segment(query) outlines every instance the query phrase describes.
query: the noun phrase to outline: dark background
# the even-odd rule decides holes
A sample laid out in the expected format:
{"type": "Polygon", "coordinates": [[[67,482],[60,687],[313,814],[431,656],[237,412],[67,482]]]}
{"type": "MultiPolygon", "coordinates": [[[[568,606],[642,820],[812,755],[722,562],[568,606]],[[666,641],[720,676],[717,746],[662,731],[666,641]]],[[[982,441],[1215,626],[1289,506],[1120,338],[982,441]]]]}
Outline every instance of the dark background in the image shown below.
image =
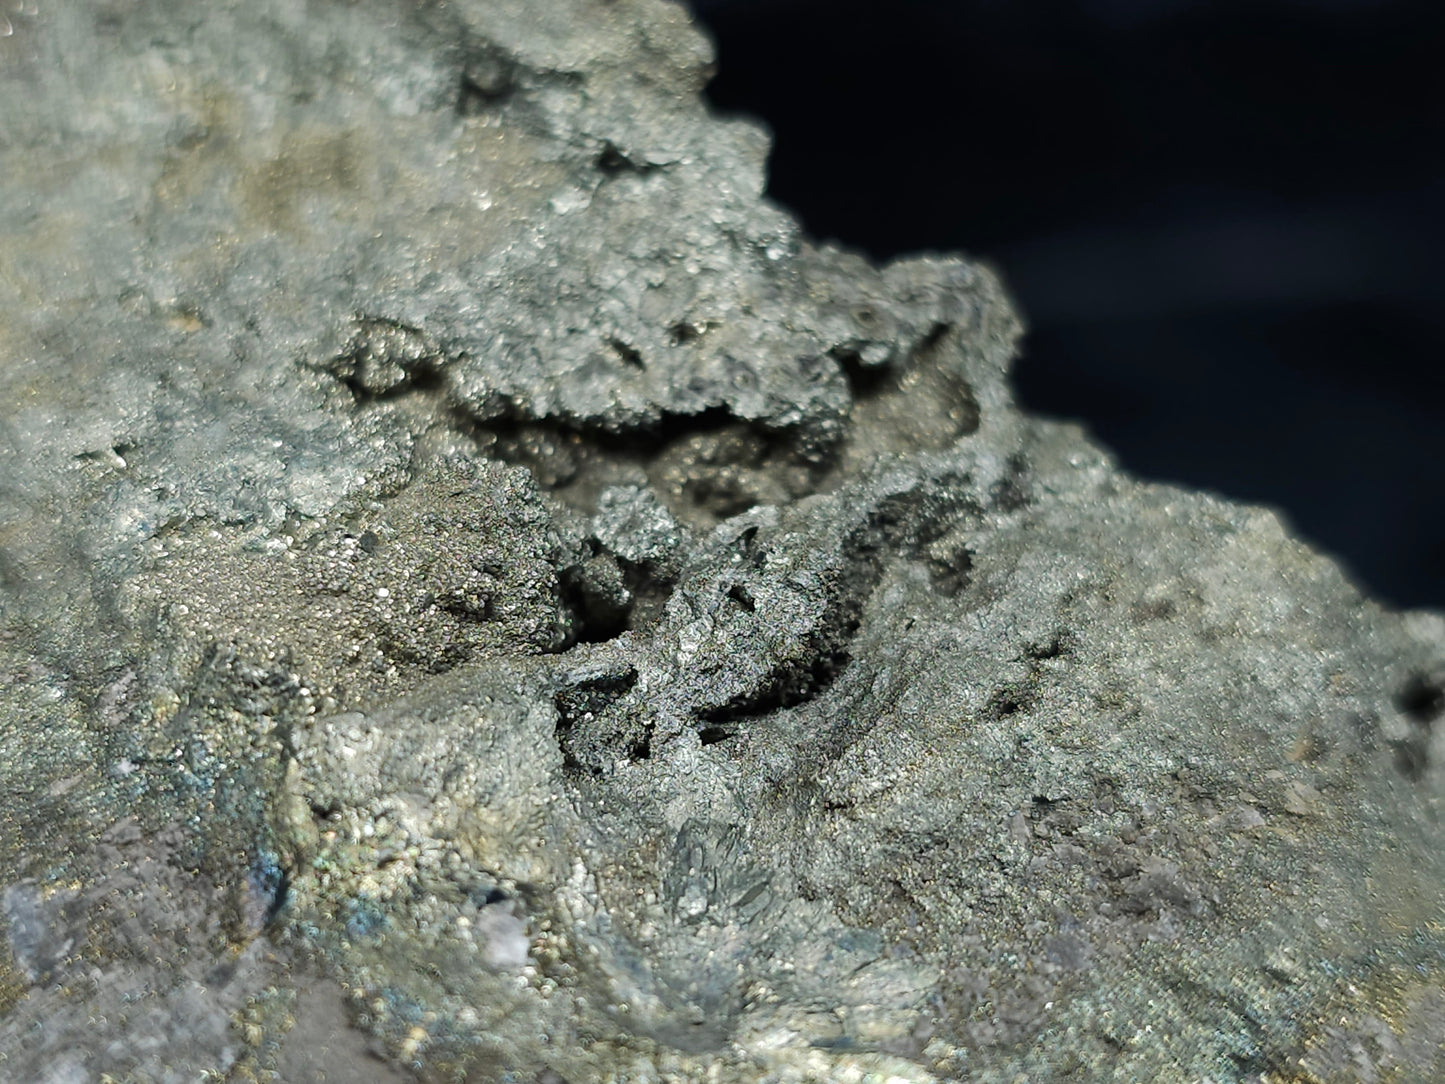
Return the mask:
{"type": "Polygon", "coordinates": [[[1339,558],[1364,589],[1396,607],[1445,607],[1445,24],[1444,5],[1375,0],[693,0],[692,7],[718,43],[719,72],[708,93],[717,110],[760,116],[775,133],[769,192],[819,238],[834,238],[880,259],[923,250],[963,250],[1001,268],[1030,325],[1015,381],[1024,404],[1040,413],[1082,419],[1133,473],[1280,507],[1299,535],[1339,558]]]}

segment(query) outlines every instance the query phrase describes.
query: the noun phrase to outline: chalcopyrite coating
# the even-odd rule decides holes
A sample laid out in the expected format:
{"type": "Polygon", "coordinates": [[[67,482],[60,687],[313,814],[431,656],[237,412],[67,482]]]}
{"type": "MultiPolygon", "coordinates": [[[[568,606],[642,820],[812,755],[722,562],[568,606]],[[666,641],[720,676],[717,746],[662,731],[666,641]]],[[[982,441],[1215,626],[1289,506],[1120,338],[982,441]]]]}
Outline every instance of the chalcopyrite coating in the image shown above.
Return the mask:
{"type": "Polygon", "coordinates": [[[180,1081],[1425,1081],[1445,1079],[1445,620],[1376,607],[1264,511],[1128,478],[1076,428],[1020,414],[1005,376],[1021,329],[991,272],[961,258],[906,259],[883,268],[808,239],[762,196],[767,139],[753,124],[710,115],[699,97],[713,56],[680,7],[657,0],[438,1],[10,3],[0,63],[0,1079],[19,1082],[180,1081]]]}

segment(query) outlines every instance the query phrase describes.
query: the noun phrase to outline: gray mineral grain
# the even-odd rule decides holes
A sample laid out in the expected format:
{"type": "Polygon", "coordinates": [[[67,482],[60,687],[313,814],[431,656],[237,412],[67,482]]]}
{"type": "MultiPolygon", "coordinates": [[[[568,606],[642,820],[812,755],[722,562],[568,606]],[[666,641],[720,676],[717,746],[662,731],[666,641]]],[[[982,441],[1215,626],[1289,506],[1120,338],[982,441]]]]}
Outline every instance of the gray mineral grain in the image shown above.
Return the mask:
{"type": "Polygon", "coordinates": [[[989,268],[961,257],[924,256],[880,266],[809,238],[763,195],[767,135],[702,103],[713,53],[679,6],[659,0],[222,0],[7,4],[0,71],[0,1081],[72,1084],[94,1081],[846,1082],[891,1081],[1431,1082],[1445,1078],[1445,617],[1377,607],[1268,511],[1128,477],[1077,427],[1021,413],[1007,383],[1022,327],[989,268]]]}

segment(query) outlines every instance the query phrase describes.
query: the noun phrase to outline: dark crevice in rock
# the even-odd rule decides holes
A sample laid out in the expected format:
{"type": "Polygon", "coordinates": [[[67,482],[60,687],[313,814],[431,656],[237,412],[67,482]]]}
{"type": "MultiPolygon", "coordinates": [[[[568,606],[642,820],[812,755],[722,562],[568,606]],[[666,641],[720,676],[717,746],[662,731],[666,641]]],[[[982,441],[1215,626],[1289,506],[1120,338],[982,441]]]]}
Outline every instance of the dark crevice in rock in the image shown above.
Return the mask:
{"type": "MultiPolygon", "coordinates": [[[[871,366],[847,346],[830,353],[847,374],[854,399],[843,438],[821,447],[798,429],[780,430],[738,418],[724,405],[691,414],[664,413],[654,421],[618,430],[591,423],[557,419],[529,420],[502,398],[498,416],[482,419],[454,405],[451,424],[474,438],[485,455],[527,468],[541,487],[578,510],[595,514],[601,492],[611,486],[636,484],[641,476],[679,522],[702,530],[760,504],[782,506],[843,483],[879,454],[904,454],[946,448],[978,426],[978,407],[965,380],[949,368],[943,352],[955,327],[938,322],[900,362],[871,366]]],[[[948,535],[969,508],[945,493],[965,492],[966,479],[949,478],[883,500],[844,541],[826,614],[807,645],[743,696],[693,712],[709,743],[730,738],[740,721],[806,702],[828,687],[847,665],[863,611],[890,560],[924,560],[938,593],[955,598],[971,584],[974,555],[966,542],[948,535]]],[[[573,621],[566,645],[603,642],[657,618],[674,584],[658,582],[655,569],[622,562],[595,549],[559,574],[562,600],[573,621]]],[[[329,369],[361,397],[378,398],[444,386],[446,354],[414,327],[362,317],[352,343],[329,369]]],[[[635,760],[649,756],[651,735],[645,727],[625,726],[609,741],[599,733],[586,735],[588,749],[610,746],[635,760]]],[[[754,526],[739,536],[748,568],[762,569],[765,556],[754,526]]],[[[751,615],[758,606],[746,582],[736,581],[725,592],[732,605],[751,615]]],[[[645,367],[639,350],[615,336],[606,343],[629,368],[645,367]]],[[[705,332],[692,325],[676,325],[671,336],[680,346],[705,332]]],[[[436,663],[448,670],[461,659],[443,658],[436,663]]],[[[853,314],[866,331],[867,313],[853,314]]],[[[1012,464],[1021,479],[1028,465],[1012,464]]],[[[455,615],[485,621],[486,614],[455,615]]]]}
{"type": "Polygon", "coordinates": [[[759,528],[756,524],[745,527],[739,534],[733,544],[738,553],[746,562],[749,567],[755,570],[761,568],[766,560],[767,552],[766,548],[758,542],[759,528]]]}
{"type": "Polygon", "coordinates": [[[1027,713],[1032,705],[1033,695],[1030,690],[1016,686],[1003,686],[995,690],[984,712],[988,718],[997,721],[1014,714],[1027,713]]]}
{"type": "Polygon", "coordinates": [[[680,321],[668,327],[668,339],[674,345],[682,345],[693,342],[699,339],[706,329],[684,321],[680,321]]]}
{"type": "Polygon", "coordinates": [[[918,350],[920,354],[930,352],[939,346],[950,332],[954,330],[954,324],[937,320],[919,343],[918,350]]]}
{"type": "MultiPolygon", "coordinates": [[[[609,486],[634,482],[640,473],[674,516],[687,525],[707,527],[760,503],[787,504],[814,491],[824,466],[795,430],[777,430],[735,417],[726,407],[715,407],[693,415],[665,414],[654,422],[621,433],[559,420],[527,421],[508,418],[480,421],[458,414],[456,424],[475,438],[485,455],[528,468],[541,486],[569,505],[590,514],[596,510],[598,495],[609,486]]],[[[630,366],[630,347],[617,343],[618,355],[630,366]]]]}
{"type": "Polygon", "coordinates": [[[739,605],[745,612],[752,613],[756,611],[756,603],[751,593],[743,583],[735,583],[727,590],[727,597],[739,605]]]}
{"type": "MultiPolygon", "coordinates": [[[[699,730],[706,745],[732,737],[741,723],[766,717],[777,711],[797,706],[814,699],[833,683],[851,661],[851,655],[841,647],[821,650],[806,666],[791,666],[779,669],[756,694],[700,713],[698,717],[703,724],[699,730]]],[[[841,631],[843,640],[851,640],[858,628],[856,621],[841,631]]]]}
{"type": "Polygon", "coordinates": [[[897,391],[896,374],[891,364],[866,365],[856,349],[842,346],[832,348],[829,355],[838,363],[846,378],[852,398],[855,404],[897,391]]]}
{"type": "Polygon", "coordinates": [[[1428,726],[1445,713],[1445,683],[1417,673],[1411,677],[1396,696],[1396,704],[1400,711],[1416,723],[1428,726]]]}
{"type": "MultiPolygon", "coordinates": [[[[414,327],[386,318],[360,317],[347,348],[316,368],[338,379],[359,405],[396,400],[411,394],[435,398],[439,414],[451,428],[470,437],[491,458],[528,468],[539,485],[570,506],[591,514],[601,491],[612,485],[636,483],[640,474],[679,521],[704,529],[759,504],[787,504],[817,491],[823,478],[836,469],[835,445],[802,427],[780,429],[738,417],[723,404],[690,414],[663,412],[657,418],[618,429],[594,421],[528,417],[501,395],[483,417],[457,404],[444,405],[448,390],[447,367],[457,358],[414,327]]],[[[626,370],[642,373],[647,368],[642,352],[615,335],[605,342],[626,370]]],[[[676,343],[688,342],[704,332],[680,323],[670,333],[676,343]]]]}
{"type": "Polygon", "coordinates": [[[1073,648],[1073,636],[1066,630],[1057,630],[1047,642],[1029,644],[1025,647],[1024,656],[1030,660],[1041,661],[1053,660],[1069,654],[1073,648]]]}
{"type": "Polygon", "coordinates": [[[562,602],[573,617],[572,643],[599,643],[614,639],[630,627],[635,595],[626,586],[623,572],[618,562],[606,555],[599,554],[564,570],[559,579],[562,602]]]}
{"type": "Polygon", "coordinates": [[[433,604],[442,611],[466,622],[490,622],[496,620],[497,616],[494,600],[490,595],[474,598],[455,593],[450,595],[433,599],[424,599],[422,605],[423,609],[433,604]]]}
{"type": "Polygon", "coordinates": [[[100,450],[84,451],[76,454],[74,458],[81,461],[99,463],[105,466],[125,467],[128,462],[128,457],[138,448],[137,444],[122,441],[114,444],[107,450],[100,450]]]}
{"type": "MultiPolygon", "coordinates": [[[[818,627],[812,634],[800,660],[780,665],[752,694],[700,712],[697,717],[715,731],[727,732],[730,725],[810,701],[829,688],[852,660],[850,648],[861,625],[864,610],[890,561],[914,557],[951,529],[971,505],[954,495],[962,489],[957,478],[949,478],[887,497],[844,539],[839,570],[830,589],[830,603],[818,627]]],[[[749,613],[752,597],[745,585],[735,582],[728,587],[726,596],[749,613]]],[[[756,528],[748,528],[739,537],[744,549],[761,565],[764,556],[756,542],[756,528]]]]}
{"type": "Polygon", "coordinates": [[[1395,706],[1406,718],[1409,728],[1408,734],[1391,742],[1395,767],[1400,775],[1411,782],[1420,782],[1425,776],[1430,766],[1429,750],[1433,725],[1445,712],[1445,683],[1433,676],[1414,674],[1395,697],[1395,706]]]}
{"type": "Polygon", "coordinates": [[[625,627],[629,631],[643,630],[652,627],[659,618],[676,584],[676,573],[670,569],[665,569],[652,562],[635,563],[619,557],[618,564],[622,571],[624,582],[632,598],[625,627]]]}
{"type": "Polygon", "coordinates": [[[878,344],[844,343],[831,348],[829,356],[840,366],[847,380],[853,400],[844,435],[835,454],[836,467],[817,488],[824,491],[836,488],[863,469],[869,460],[880,455],[907,455],[947,449],[978,430],[981,417],[979,404],[967,380],[953,368],[948,344],[957,332],[952,324],[938,323],[901,358],[876,365],[866,360],[865,350],[878,344]]]}
{"type": "Polygon", "coordinates": [[[1040,684],[1046,673],[1045,663],[1067,657],[1074,649],[1074,636],[1065,628],[1054,632],[1046,641],[1025,643],[1015,659],[1027,665],[1027,673],[1019,680],[1002,684],[995,689],[983,711],[985,717],[996,722],[1011,715],[1032,713],[1038,698],[1040,684]]]}
{"type": "Polygon", "coordinates": [[[663,167],[656,164],[647,162],[639,162],[630,157],[611,140],[604,140],[602,149],[594,160],[595,168],[609,178],[624,173],[643,175],[654,173],[663,167]]]}
{"type": "Polygon", "coordinates": [[[927,563],[930,580],[935,590],[944,597],[953,598],[963,593],[971,585],[975,554],[966,544],[960,544],[940,552],[930,552],[927,563]]]}
{"type": "Polygon", "coordinates": [[[628,343],[614,336],[607,339],[608,346],[613,350],[626,366],[643,371],[646,367],[640,351],[628,343]]]}
{"type": "Polygon", "coordinates": [[[437,371],[426,368],[418,368],[407,380],[381,391],[368,387],[365,381],[353,376],[344,377],[341,381],[352,394],[358,406],[397,399],[409,394],[429,395],[440,391],[443,385],[441,376],[437,371]]]}
{"type": "MultiPolygon", "coordinates": [[[[604,712],[632,689],[638,678],[637,669],[629,667],[624,671],[583,680],[554,693],[554,704],[557,711],[556,735],[568,770],[574,773],[596,774],[596,768],[592,766],[593,758],[576,748],[576,739],[586,733],[590,725],[604,712]]],[[[626,755],[633,759],[646,759],[650,754],[650,734],[645,733],[630,740],[626,755]]]]}
{"type": "Polygon", "coordinates": [[[464,117],[481,115],[500,107],[517,87],[517,66],[514,60],[495,50],[478,54],[461,74],[455,104],[455,112],[464,117]]]}
{"type": "MultiPolygon", "coordinates": [[[[528,468],[540,485],[573,507],[590,513],[602,488],[635,481],[639,470],[672,513],[687,525],[706,528],[759,504],[785,505],[845,483],[876,456],[944,449],[979,427],[979,410],[971,388],[944,360],[945,344],[956,328],[940,321],[898,362],[869,365],[860,352],[869,345],[838,345],[815,362],[843,368],[854,399],[842,431],[810,425],[782,428],[738,417],[724,404],[693,413],[663,412],[654,419],[616,427],[594,420],[530,417],[501,394],[482,413],[454,404],[444,409],[452,427],[473,437],[486,455],[528,468]]],[[[448,366],[458,358],[420,329],[393,319],[360,315],[348,347],[319,367],[339,379],[359,403],[391,400],[411,392],[446,397],[448,366]]],[[[641,374],[648,366],[639,348],[620,336],[608,336],[604,344],[628,371],[641,374]]],[[[708,328],[683,322],[668,328],[669,340],[679,346],[699,340],[708,328]]],[[[501,94],[501,74],[477,84],[489,95],[501,94]]],[[[1001,492],[995,501],[1019,505],[1023,497],[1001,492]]]]}
{"type": "Polygon", "coordinates": [[[536,69],[524,63],[509,49],[493,41],[473,38],[453,60],[457,65],[457,89],[453,104],[456,113],[464,118],[495,112],[511,104],[511,99],[525,94],[554,74],[536,69]]]}
{"type": "Polygon", "coordinates": [[[358,404],[394,399],[408,393],[437,394],[444,390],[443,368],[450,357],[426,333],[415,327],[387,318],[358,315],[355,319],[355,330],[345,349],[317,367],[336,378],[349,389],[358,404]]]}

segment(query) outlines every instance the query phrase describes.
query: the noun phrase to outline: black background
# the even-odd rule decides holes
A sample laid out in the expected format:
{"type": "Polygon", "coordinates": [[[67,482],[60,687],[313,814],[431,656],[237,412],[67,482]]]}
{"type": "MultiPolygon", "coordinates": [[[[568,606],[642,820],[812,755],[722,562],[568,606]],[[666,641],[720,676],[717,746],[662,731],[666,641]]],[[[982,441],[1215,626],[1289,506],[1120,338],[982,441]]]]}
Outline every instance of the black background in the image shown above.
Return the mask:
{"type": "Polygon", "coordinates": [[[951,0],[694,0],[692,7],[718,43],[719,73],[708,90],[715,109],[760,116],[776,135],[768,189],[815,237],[836,239],[882,260],[904,252],[962,250],[1000,268],[1030,326],[1015,381],[1024,404],[1040,413],[1082,419],[1132,472],[1279,507],[1300,536],[1339,558],[1364,589],[1396,607],[1445,607],[1445,21],[1437,4],[1360,0],[951,0]]]}

